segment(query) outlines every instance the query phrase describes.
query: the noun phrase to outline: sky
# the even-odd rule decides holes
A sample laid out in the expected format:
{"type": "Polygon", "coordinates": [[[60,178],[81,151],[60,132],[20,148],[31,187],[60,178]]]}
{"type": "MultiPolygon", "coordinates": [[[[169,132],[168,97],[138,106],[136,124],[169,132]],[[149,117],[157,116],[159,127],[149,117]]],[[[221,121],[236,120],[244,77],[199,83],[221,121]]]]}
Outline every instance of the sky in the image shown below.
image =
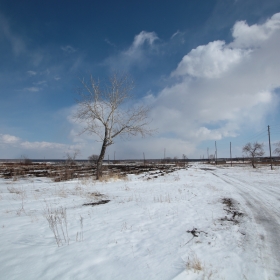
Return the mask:
{"type": "Polygon", "coordinates": [[[80,79],[89,79],[90,75],[104,83],[116,71],[129,74],[136,84],[133,91],[135,104],[147,103],[150,107],[150,125],[156,132],[150,137],[116,138],[112,146],[108,147],[106,158],[127,159],[147,158],[161,158],[165,156],[182,158],[183,154],[190,158],[202,158],[214,153],[216,143],[219,157],[229,157],[230,141],[232,145],[232,157],[242,156],[242,147],[248,142],[258,141],[264,144],[265,151],[268,156],[268,125],[270,125],[272,145],[280,140],[279,106],[280,80],[280,2],[276,0],[224,0],[124,1],[54,0],[44,1],[14,1],[0,0],[0,159],[17,159],[24,157],[35,159],[62,159],[78,150],[80,160],[100,152],[101,144],[94,135],[80,134],[83,128],[81,124],[74,121],[73,116],[77,107],[78,89],[81,85],[80,79]]]}

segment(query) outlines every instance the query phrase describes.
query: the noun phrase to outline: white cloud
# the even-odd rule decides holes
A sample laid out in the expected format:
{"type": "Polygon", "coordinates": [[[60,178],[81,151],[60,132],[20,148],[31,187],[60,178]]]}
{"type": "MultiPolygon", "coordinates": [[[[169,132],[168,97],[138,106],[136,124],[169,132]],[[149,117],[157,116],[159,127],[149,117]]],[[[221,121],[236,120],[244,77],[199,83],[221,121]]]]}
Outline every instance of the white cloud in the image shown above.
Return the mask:
{"type": "Polygon", "coordinates": [[[66,46],[61,46],[61,50],[65,52],[66,53],[70,54],[75,52],[78,51],[71,46],[69,45],[66,46]]]}
{"type": "Polygon", "coordinates": [[[143,67],[144,65],[148,64],[148,55],[153,49],[156,40],[158,40],[156,33],[152,32],[141,31],[138,35],[135,36],[133,42],[130,47],[120,53],[116,56],[110,57],[104,63],[114,69],[121,69],[126,72],[131,66],[135,65],[139,67],[143,67]]]}
{"type": "Polygon", "coordinates": [[[79,143],[72,145],[50,142],[43,141],[41,142],[37,141],[33,142],[29,141],[24,141],[18,137],[12,135],[6,134],[0,134],[0,150],[2,158],[20,158],[20,156],[24,154],[30,158],[39,158],[41,159],[45,157],[47,158],[62,159],[68,153],[72,153],[76,150],[82,150],[83,146],[79,143]]]}
{"type": "Polygon", "coordinates": [[[171,37],[171,39],[180,34],[181,33],[178,29],[171,37]]]}
{"type": "Polygon", "coordinates": [[[103,40],[107,43],[107,44],[111,46],[116,47],[116,45],[110,41],[110,40],[106,38],[106,39],[103,40]]]}
{"type": "Polygon", "coordinates": [[[28,75],[33,76],[37,75],[37,72],[29,70],[28,72],[27,70],[28,75]]]}
{"type": "Polygon", "coordinates": [[[159,128],[160,135],[169,135],[174,138],[178,138],[186,141],[199,143],[205,140],[216,140],[231,136],[236,136],[242,127],[256,127],[263,122],[268,114],[274,112],[279,103],[279,97],[274,91],[280,87],[280,58],[279,54],[280,44],[280,14],[276,14],[264,24],[249,26],[242,22],[236,23],[233,29],[233,40],[230,44],[220,41],[211,42],[206,45],[200,46],[185,55],[171,75],[173,82],[170,86],[163,89],[158,96],[151,98],[153,106],[152,114],[154,126],[159,128]],[[257,40],[252,34],[259,34],[257,40]]]}
{"type": "Polygon", "coordinates": [[[0,134],[0,145],[1,143],[4,144],[14,144],[19,142],[20,141],[20,137],[19,139],[18,137],[7,134],[0,134]]]}
{"type": "Polygon", "coordinates": [[[232,34],[234,38],[234,42],[230,45],[233,47],[250,48],[254,48],[258,47],[272,36],[275,31],[280,30],[280,13],[277,13],[267,20],[264,24],[260,25],[255,24],[250,26],[244,21],[240,21],[235,24],[233,28],[232,34]]]}
{"type": "Polygon", "coordinates": [[[182,60],[179,64],[177,68],[172,74],[172,76],[182,76],[189,75],[195,77],[217,78],[218,77],[232,67],[240,62],[245,56],[249,54],[249,51],[245,51],[240,49],[234,49],[230,48],[222,41],[214,41],[206,45],[197,47],[197,48],[192,50],[188,55],[184,56],[182,60]]]}
{"type": "Polygon", "coordinates": [[[158,39],[157,35],[153,32],[151,32],[141,31],[139,34],[134,37],[134,40],[132,45],[129,49],[128,52],[132,51],[132,52],[138,49],[142,46],[143,46],[146,41],[149,45],[153,45],[154,41],[158,39]]]}
{"type": "Polygon", "coordinates": [[[6,38],[12,47],[13,53],[17,56],[25,52],[25,44],[21,37],[11,31],[10,25],[8,21],[4,15],[0,13],[0,32],[3,33],[6,38]]]}
{"type": "MultiPolygon", "coordinates": [[[[174,139],[166,137],[158,137],[155,135],[154,137],[144,138],[133,138],[128,141],[121,141],[121,139],[114,144],[113,146],[109,146],[108,148],[107,155],[109,153],[111,160],[116,150],[116,159],[139,159],[143,158],[143,153],[145,153],[145,159],[158,159],[164,157],[164,148],[165,150],[165,156],[173,158],[175,157],[182,158],[182,154],[191,155],[195,150],[195,143],[192,143],[179,138],[174,139]]],[[[100,150],[97,151],[100,152],[100,150]]]]}
{"type": "Polygon", "coordinates": [[[67,150],[68,146],[68,145],[58,143],[46,142],[45,141],[41,142],[33,142],[25,141],[20,144],[23,148],[33,150],[39,150],[50,149],[67,150]]]}
{"type": "Polygon", "coordinates": [[[36,82],[32,83],[35,85],[46,85],[47,82],[44,80],[36,82]]]}
{"type": "Polygon", "coordinates": [[[24,88],[24,90],[31,92],[37,92],[41,90],[41,88],[37,87],[31,87],[27,88],[24,88]]]}

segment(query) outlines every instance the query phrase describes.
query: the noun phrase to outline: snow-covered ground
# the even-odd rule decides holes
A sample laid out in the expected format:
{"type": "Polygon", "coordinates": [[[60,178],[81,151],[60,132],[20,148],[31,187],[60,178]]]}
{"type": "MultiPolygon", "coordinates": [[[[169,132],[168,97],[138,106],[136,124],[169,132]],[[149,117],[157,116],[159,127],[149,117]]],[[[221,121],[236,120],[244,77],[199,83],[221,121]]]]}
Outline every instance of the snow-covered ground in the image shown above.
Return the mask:
{"type": "Polygon", "coordinates": [[[0,225],[1,229],[0,242],[0,279],[167,279],[280,279],[280,202],[279,169],[271,171],[268,167],[259,167],[255,171],[250,167],[220,167],[198,164],[194,164],[190,168],[161,176],[130,175],[127,180],[114,180],[107,182],[98,182],[88,179],[55,183],[48,179],[29,178],[15,181],[0,179],[0,225]],[[92,206],[83,204],[101,201],[110,199],[109,203],[92,206]]]}

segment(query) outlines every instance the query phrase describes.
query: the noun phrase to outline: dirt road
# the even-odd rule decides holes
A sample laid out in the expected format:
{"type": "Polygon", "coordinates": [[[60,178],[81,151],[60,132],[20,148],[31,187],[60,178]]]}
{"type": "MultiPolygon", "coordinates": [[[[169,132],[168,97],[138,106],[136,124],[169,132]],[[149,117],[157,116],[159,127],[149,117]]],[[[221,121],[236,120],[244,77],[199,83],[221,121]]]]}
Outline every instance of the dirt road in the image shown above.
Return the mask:
{"type": "MultiPolygon", "coordinates": [[[[214,169],[216,170],[209,171],[227,184],[233,187],[237,192],[235,196],[248,217],[251,218],[252,224],[255,229],[256,235],[250,237],[255,247],[251,250],[256,250],[262,260],[263,266],[266,272],[266,279],[280,279],[280,182],[277,178],[278,171],[266,171],[259,170],[249,171],[248,176],[240,176],[232,169],[214,169]]],[[[278,178],[280,179],[280,174],[278,178]]]]}

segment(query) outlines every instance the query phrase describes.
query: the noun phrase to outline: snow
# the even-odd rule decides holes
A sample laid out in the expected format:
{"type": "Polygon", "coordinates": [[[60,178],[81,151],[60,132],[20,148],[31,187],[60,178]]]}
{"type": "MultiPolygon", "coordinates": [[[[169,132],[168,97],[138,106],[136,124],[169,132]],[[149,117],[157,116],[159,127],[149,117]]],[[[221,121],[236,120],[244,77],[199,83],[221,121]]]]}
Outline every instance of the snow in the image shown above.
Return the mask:
{"type": "Polygon", "coordinates": [[[0,279],[164,279],[279,279],[279,236],[280,212],[279,169],[271,171],[268,167],[258,167],[257,171],[249,167],[226,167],[194,164],[189,168],[147,180],[152,175],[129,175],[127,180],[113,180],[106,182],[97,182],[91,179],[79,179],[63,182],[54,182],[46,178],[36,178],[20,179],[15,181],[0,179],[0,226],[1,230],[0,279]],[[57,243],[47,219],[47,213],[54,213],[55,209],[61,221],[57,228],[61,240],[57,243]],[[233,204],[232,209],[241,214],[230,221],[231,216],[222,200],[229,197],[233,204]],[[97,202],[101,200],[111,200],[107,203],[94,206],[82,206],[86,203],[97,202]],[[273,220],[273,224],[266,224],[262,213],[273,220]],[[252,201],[258,203],[254,209],[252,201]],[[66,216],[61,215],[65,210],[66,216]]]}

